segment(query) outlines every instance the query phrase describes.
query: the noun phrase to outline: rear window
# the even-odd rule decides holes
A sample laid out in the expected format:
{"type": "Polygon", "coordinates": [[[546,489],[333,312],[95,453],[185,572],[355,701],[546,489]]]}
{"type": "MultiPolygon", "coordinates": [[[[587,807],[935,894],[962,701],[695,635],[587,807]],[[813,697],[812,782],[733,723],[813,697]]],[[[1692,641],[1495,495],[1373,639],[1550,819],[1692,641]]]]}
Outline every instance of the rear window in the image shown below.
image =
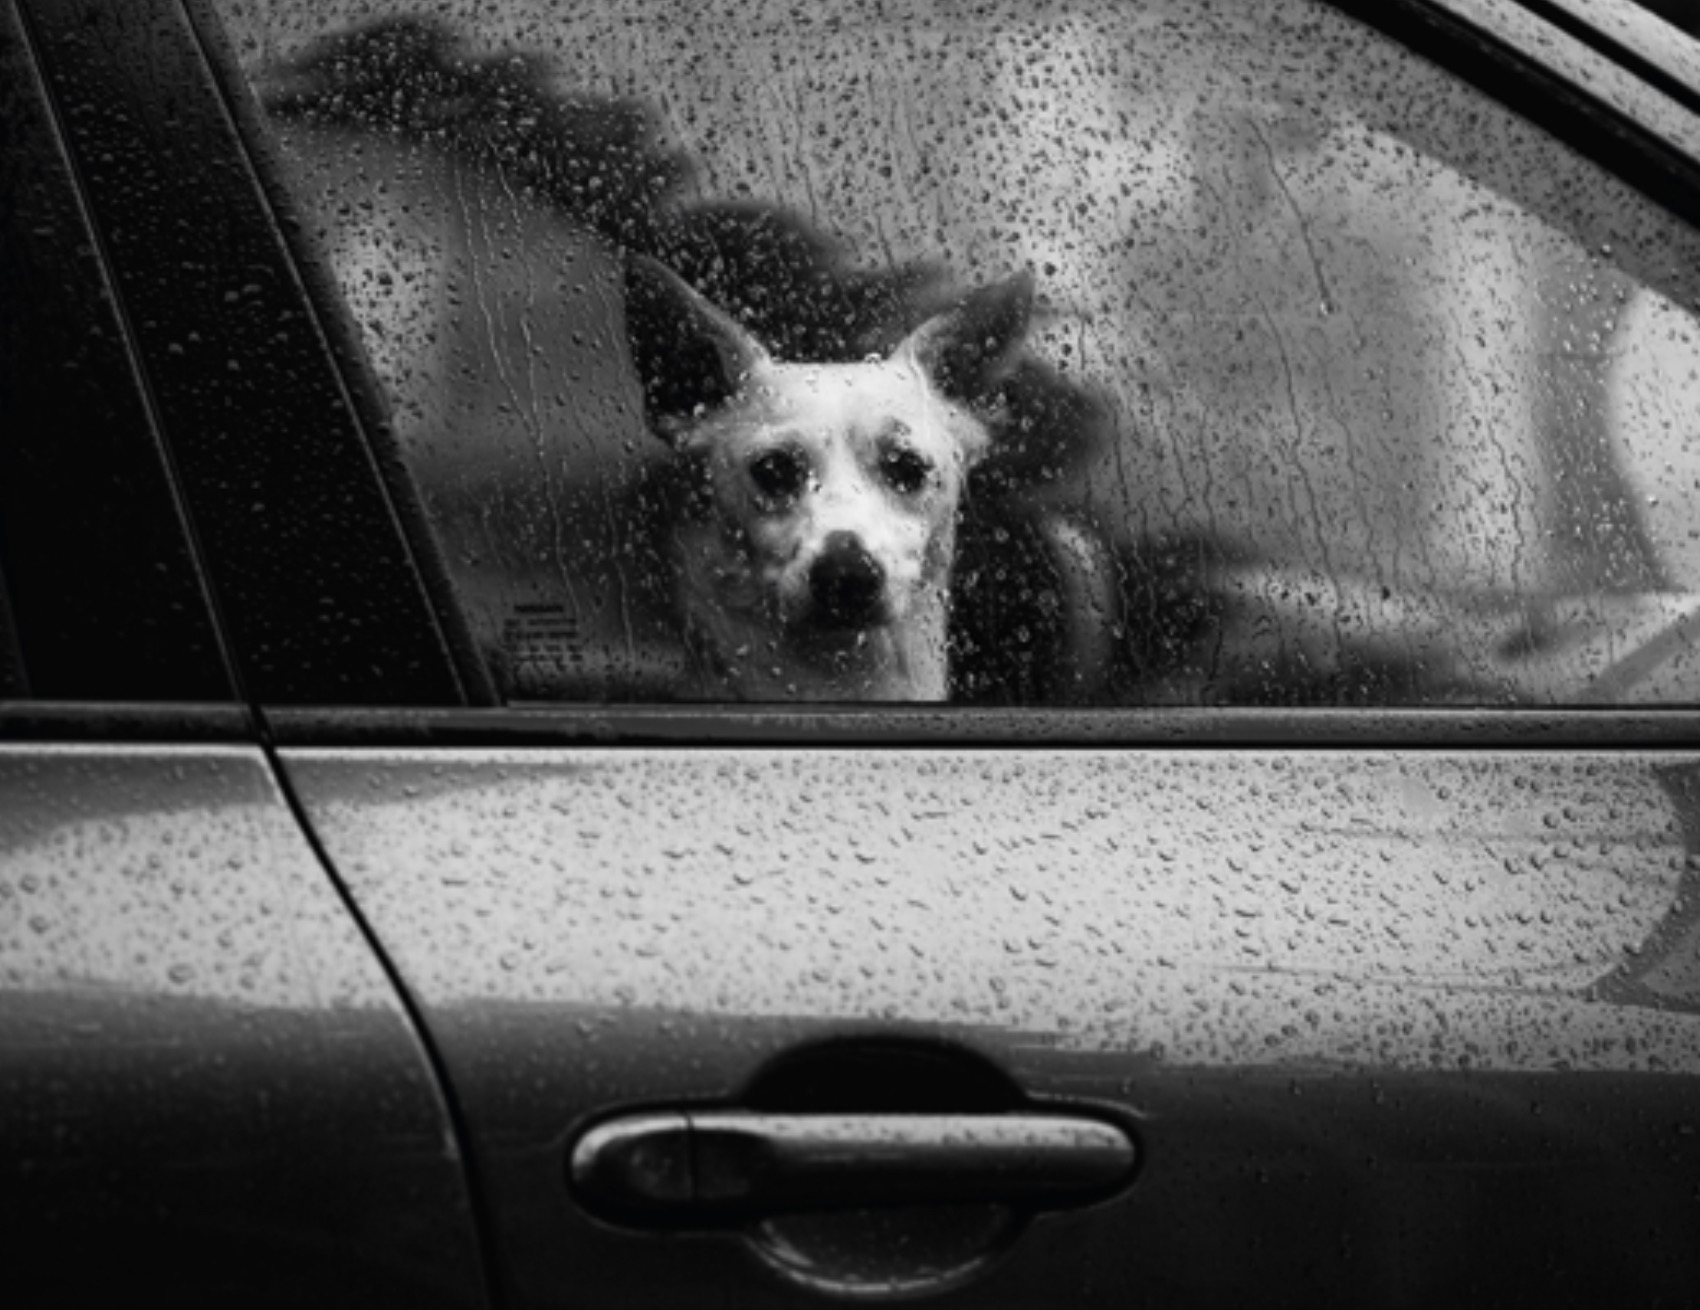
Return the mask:
{"type": "Polygon", "coordinates": [[[340,281],[469,619],[510,701],[931,700],[1004,705],[1558,705],[1692,701],[1700,678],[1699,244],[1693,231],[1541,130],[1397,45],[1316,3],[1186,0],[920,4],[432,4],[218,0],[308,229],[340,281]]]}

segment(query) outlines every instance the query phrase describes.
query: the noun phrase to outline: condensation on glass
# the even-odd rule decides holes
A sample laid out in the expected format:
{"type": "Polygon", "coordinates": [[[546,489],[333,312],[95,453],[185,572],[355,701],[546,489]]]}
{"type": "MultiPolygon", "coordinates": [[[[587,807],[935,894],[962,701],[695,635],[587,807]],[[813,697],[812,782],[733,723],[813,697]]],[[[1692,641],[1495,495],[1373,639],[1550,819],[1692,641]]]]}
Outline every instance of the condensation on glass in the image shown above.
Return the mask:
{"type": "MultiPolygon", "coordinates": [[[[1699,240],[1690,229],[1493,101],[1319,4],[1201,0],[792,5],[753,0],[702,7],[641,0],[601,4],[218,0],[233,43],[259,91],[305,216],[337,274],[392,405],[399,438],[481,643],[514,700],[651,700],[705,694],[685,588],[727,583],[724,538],[762,531],[729,518],[654,428],[655,384],[640,382],[627,334],[629,266],[665,266],[778,359],[842,363],[880,359],[931,316],[1025,269],[1033,284],[1032,317],[975,405],[995,444],[964,485],[948,564],[947,696],[962,703],[1536,704],[1690,700],[1700,682],[1699,240]]],[[[749,472],[786,507],[828,476],[769,465],[749,472]]],[[[887,445],[877,467],[895,504],[913,479],[887,445]]],[[[716,364],[682,342],[672,385],[716,364]]],[[[838,601],[872,585],[852,567],[832,577],[838,601]]],[[[810,694],[777,676],[763,695],[810,694]]],[[[720,664],[772,653],[717,650],[720,664]]]]}

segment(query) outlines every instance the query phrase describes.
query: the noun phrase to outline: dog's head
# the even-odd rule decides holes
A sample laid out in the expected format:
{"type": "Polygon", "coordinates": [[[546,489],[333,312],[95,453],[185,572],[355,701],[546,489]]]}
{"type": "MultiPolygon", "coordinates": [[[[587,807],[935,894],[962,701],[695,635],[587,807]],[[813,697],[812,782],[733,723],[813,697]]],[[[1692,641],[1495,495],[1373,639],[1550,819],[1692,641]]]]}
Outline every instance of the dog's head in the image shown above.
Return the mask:
{"type": "Polygon", "coordinates": [[[874,629],[902,626],[922,607],[943,612],[958,508],[969,470],[992,442],[985,412],[1023,340],[1032,303],[1031,279],[1024,274],[980,290],[921,324],[888,354],[840,364],[777,361],[748,331],[660,264],[635,256],[626,277],[628,333],[651,428],[679,451],[702,460],[714,507],[720,558],[713,580],[722,604],[776,623],[799,640],[829,647],[874,629]]]}

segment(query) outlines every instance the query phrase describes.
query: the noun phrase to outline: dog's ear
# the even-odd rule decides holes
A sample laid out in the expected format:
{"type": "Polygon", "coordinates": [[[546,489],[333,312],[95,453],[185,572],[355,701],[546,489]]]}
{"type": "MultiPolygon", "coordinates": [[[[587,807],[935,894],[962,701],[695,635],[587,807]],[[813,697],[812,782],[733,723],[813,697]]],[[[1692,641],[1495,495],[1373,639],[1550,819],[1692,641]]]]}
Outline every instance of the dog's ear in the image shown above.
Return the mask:
{"type": "Polygon", "coordinates": [[[953,400],[970,404],[985,398],[1008,371],[1024,339],[1032,310],[1033,278],[1026,270],[1001,282],[977,290],[951,308],[921,323],[898,348],[912,353],[941,393],[953,400]]]}
{"type": "Polygon", "coordinates": [[[725,404],[737,394],[750,372],[768,361],[767,353],[750,333],[657,260],[643,255],[632,255],[626,264],[626,331],[634,365],[642,387],[647,418],[653,430],[670,440],[692,419],[725,404]]]}

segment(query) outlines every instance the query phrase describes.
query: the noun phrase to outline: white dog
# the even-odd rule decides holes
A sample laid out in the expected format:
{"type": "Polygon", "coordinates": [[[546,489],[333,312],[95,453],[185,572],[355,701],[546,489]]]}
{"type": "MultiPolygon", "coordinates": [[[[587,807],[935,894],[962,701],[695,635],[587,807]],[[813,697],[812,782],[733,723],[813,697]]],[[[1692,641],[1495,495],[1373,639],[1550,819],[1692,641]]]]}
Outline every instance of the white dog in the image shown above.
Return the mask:
{"type": "Polygon", "coordinates": [[[947,698],[949,591],[957,518],[969,470],[989,449],[994,428],[987,409],[1025,334],[1032,304],[1032,281],[1025,273],[976,292],[915,328],[888,356],[843,363],[780,362],[734,320],[653,259],[634,257],[627,268],[627,330],[651,428],[704,471],[707,513],[675,528],[678,598],[695,669],[690,695],[754,700],[937,701],[947,698]]]}

